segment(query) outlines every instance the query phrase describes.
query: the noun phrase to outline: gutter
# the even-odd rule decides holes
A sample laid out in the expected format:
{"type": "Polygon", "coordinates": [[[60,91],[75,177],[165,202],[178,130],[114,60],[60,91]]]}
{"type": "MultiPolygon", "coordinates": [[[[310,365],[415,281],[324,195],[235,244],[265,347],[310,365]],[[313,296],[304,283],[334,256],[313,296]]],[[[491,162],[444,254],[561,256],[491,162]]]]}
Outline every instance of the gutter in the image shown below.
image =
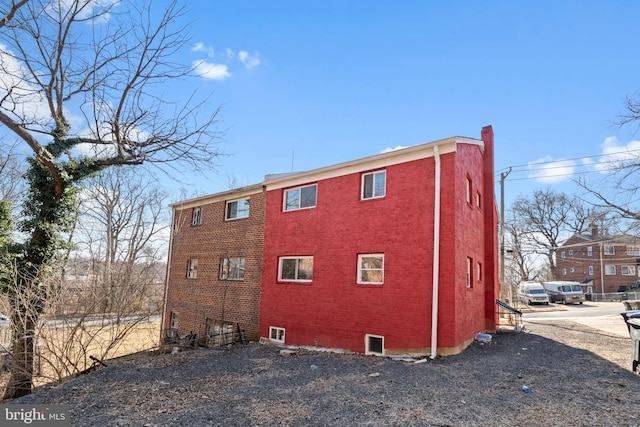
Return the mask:
{"type": "Polygon", "coordinates": [[[437,354],[438,323],[439,297],[439,263],[440,255],[439,251],[440,239],[440,209],[441,187],[441,161],[437,144],[433,148],[435,164],[434,219],[433,223],[434,229],[433,273],[433,277],[432,284],[433,288],[432,295],[432,320],[431,343],[431,352],[430,359],[435,359],[437,354]]]}

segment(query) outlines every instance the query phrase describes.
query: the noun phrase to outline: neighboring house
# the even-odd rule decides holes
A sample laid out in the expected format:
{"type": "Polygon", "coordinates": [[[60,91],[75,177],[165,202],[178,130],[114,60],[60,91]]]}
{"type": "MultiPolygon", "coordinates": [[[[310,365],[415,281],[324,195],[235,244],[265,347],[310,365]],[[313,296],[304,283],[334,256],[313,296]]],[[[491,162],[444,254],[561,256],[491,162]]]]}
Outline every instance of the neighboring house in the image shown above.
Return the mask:
{"type": "Polygon", "coordinates": [[[558,280],[566,280],[580,282],[585,293],[609,293],[616,292],[622,286],[637,288],[640,271],[638,267],[640,263],[640,238],[626,235],[617,236],[599,235],[598,226],[592,225],[592,231],[574,235],[558,248],[556,255],[556,262],[558,274],[558,280]]]}
{"type": "Polygon", "coordinates": [[[265,194],[261,184],[172,204],[173,218],[162,325],[163,339],[194,333],[199,339],[218,336],[222,333],[237,330],[238,324],[247,340],[257,340],[262,266],[265,194]]]}
{"type": "Polygon", "coordinates": [[[370,354],[428,354],[432,356],[458,353],[471,343],[478,332],[495,330],[497,317],[495,306],[498,288],[497,263],[497,215],[494,191],[493,129],[489,126],[482,129],[482,139],[453,137],[310,171],[266,178],[266,216],[259,334],[276,342],[293,345],[343,349],[370,354]]]}

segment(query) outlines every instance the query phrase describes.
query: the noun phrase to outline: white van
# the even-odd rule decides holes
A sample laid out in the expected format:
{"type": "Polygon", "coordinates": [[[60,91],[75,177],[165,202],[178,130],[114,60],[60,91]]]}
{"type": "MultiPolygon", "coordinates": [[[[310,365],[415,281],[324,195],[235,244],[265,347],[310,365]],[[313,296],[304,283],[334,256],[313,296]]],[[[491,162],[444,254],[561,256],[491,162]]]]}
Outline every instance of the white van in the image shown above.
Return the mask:
{"type": "Polygon", "coordinates": [[[549,304],[549,298],[544,288],[540,283],[529,281],[525,282],[521,282],[518,287],[517,293],[519,300],[528,304],[529,305],[537,303],[542,304],[549,304]]]}
{"type": "Polygon", "coordinates": [[[560,302],[564,304],[573,303],[583,304],[585,297],[581,285],[576,282],[570,281],[554,281],[543,283],[544,288],[549,296],[551,302],[560,302]]]}

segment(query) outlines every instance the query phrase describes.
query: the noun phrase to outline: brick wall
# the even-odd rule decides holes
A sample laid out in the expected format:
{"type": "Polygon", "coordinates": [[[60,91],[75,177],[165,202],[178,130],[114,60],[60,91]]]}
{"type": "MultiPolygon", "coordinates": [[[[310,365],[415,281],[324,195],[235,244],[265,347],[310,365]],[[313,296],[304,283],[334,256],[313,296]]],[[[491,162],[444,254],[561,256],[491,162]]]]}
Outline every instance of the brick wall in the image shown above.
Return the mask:
{"type": "MultiPolygon", "coordinates": [[[[269,337],[269,327],[285,328],[285,343],[333,348],[345,348],[364,353],[366,334],[384,336],[384,347],[388,353],[413,351],[424,352],[430,347],[433,245],[434,157],[421,159],[386,167],[387,185],[385,198],[360,201],[361,172],[311,182],[317,184],[317,204],[315,208],[282,212],[284,188],[267,191],[263,283],[259,335],[269,337]],[[280,256],[314,256],[313,279],[311,283],[278,282],[278,260],[280,256]],[[358,254],[384,253],[384,285],[362,285],[356,283],[358,254]]],[[[475,206],[475,193],[481,192],[481,203],[493,203],[493,191],[488,198],[484,193],[483,159],[480,147],[459,145],[460,152],[443,155],[440,289],[439,344],[452,349],[464,345],[485,326],[485,283],[474,281],[472,290],[466,288],[466,255],[485,264],[484,210],[475,206]],[[468,174],[475,183],[471,205],[466,204],[463,174],[468,174]]]]}
{"type": "Polygon", "coordinates": [[[225,220],[225,210],[226,200],[235,200],[234,193],[229,193],[227,199],[199,199],[202,203],[191,203],[180,209],[174,209],[174,229],[172,240],[169,279],[166,298],[167,304],[164,322],[165,328],[169,328],[169,318],[172,312],[178,316],[178,328],[181,335],[192,331],[200,336],[205,333],[207,318],[222,322],[239,323],[246,332],[247,339],[256,340],[258,336],[258,327],[262,264],[265,193],[261,190],[248,196],[250,200],[250,214],[248,218],[225,220]],[[221,258],[245,258],[245,275],[242,281],[223,280],[219,279],[221,258]],[[191,280],[186,277],[188,259],[197,259],[197,277],[191,280]],[[191,225],[193,206],[202,207],[202,224],[195,226],[191,225]]]}

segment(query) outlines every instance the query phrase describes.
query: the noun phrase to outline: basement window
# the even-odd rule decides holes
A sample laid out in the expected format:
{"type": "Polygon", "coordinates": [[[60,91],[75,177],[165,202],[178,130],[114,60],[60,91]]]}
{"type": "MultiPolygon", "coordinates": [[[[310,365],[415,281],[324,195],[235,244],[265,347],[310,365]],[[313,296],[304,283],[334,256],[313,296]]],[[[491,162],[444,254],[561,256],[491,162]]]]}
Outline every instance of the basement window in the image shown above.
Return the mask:
{"type": "Polygon", "coordinates": [[[365,354],[370,355],[384,355],[384,337],[382,336],[367,334],[365,337],[365,354]]]}
{"type": "Polygon", "coordinates": [[[284,344],[285,340],[285,330],[284,328],[274,327],[270,327],[270,333],[269,335],[272,342],[280,343],[284,344]]]}

